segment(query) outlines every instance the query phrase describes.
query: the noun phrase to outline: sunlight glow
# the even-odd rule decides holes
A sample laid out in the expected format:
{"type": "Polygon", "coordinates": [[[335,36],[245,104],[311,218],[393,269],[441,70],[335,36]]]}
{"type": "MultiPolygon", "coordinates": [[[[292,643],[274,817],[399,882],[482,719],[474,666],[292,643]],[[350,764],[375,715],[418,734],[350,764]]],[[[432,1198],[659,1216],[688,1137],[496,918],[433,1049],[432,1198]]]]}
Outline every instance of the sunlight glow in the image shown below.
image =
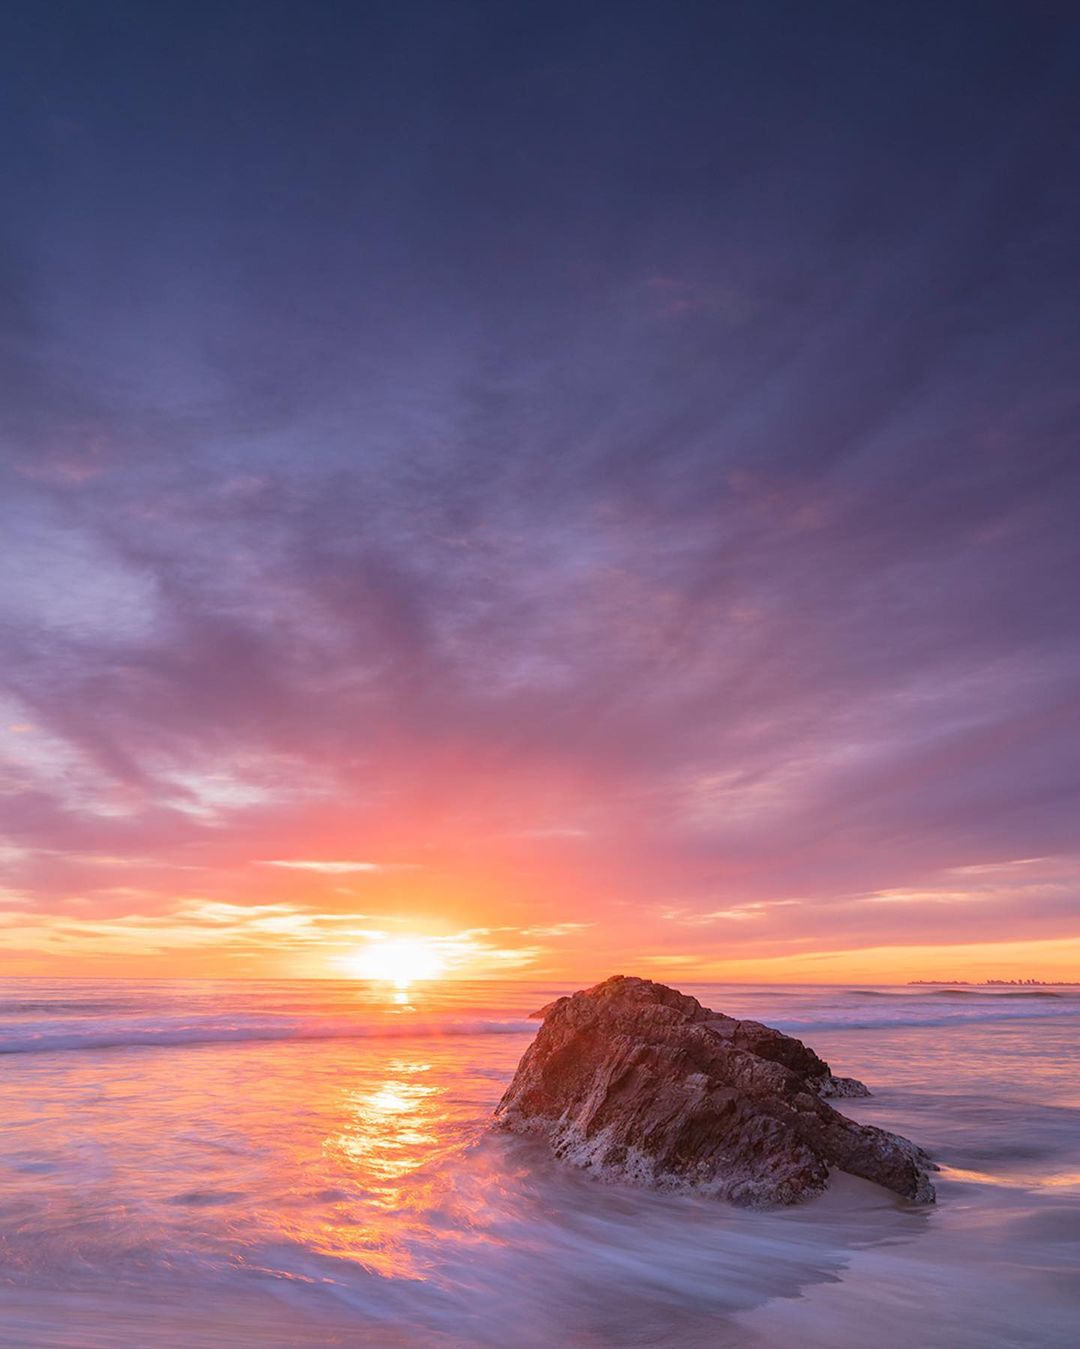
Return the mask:
{"type": "Polygon", "coordinates": [[[436,944],[416,937],[375,941],[349,961],[350,970],[358,977],[392,983],[400,989],[413,982],[441,977],[447,966],[436,944]]]}

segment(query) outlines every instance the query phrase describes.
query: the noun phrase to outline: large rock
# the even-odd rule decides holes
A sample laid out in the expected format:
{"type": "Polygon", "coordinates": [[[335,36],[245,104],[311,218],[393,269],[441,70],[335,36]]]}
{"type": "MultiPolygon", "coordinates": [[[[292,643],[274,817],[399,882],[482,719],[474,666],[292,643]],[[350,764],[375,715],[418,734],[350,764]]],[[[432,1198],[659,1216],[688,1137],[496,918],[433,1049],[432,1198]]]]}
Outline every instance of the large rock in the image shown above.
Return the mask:
{"type": "Polygon", "coordinates": [[[827,1063],[799,1041],[756,1022],[736,1020],[703,1007],[696,999],[648,980],[618,975],[590,989],[559,999],[543,1010],[543,1024],[495,1112],[498,1125],[514,1132],[543,1134],[558,1157],[599,1175],[662,1187],[704,1192],[739,1203],[758,1206],[798,1202],[822,1191],[833,1168],[873,1181],[909,1199],[929,1203],[935,1196],[927,1174],[933,1164],[913,1143],[878,1128],[852,1122],[827,1104],[821,1096],[868,1094],[860,1082],[833,1078],[827,1063]]]}

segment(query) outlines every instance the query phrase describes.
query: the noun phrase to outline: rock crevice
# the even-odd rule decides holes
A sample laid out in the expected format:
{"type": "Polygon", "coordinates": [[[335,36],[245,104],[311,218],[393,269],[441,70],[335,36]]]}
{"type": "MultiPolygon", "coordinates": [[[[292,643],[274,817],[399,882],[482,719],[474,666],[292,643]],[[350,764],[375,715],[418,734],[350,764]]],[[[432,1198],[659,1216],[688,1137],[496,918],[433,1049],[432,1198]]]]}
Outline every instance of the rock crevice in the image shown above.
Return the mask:
{"type": "Polygon", "coordinates": [[[693,1190],[754,1207],[793,1203],[823,1191],[832,1168],[860,1176],[917,1202],[933,1201],[929,1157],[912,1143],[878,1128],[850,1121],[822,1098],[870,1094],[860,1082],[834,1077],[827,1063],[802,1042],[756,1022],[732,1018],[703,1007],[695,998],[649,980],[617,975],[590,989],[559,999],[542,1010],[543,1024],[496,1111],[497,1125],[510,1131],[545,1135],[557,1156],[599,1175],[665,1188],[693,1190]]]}

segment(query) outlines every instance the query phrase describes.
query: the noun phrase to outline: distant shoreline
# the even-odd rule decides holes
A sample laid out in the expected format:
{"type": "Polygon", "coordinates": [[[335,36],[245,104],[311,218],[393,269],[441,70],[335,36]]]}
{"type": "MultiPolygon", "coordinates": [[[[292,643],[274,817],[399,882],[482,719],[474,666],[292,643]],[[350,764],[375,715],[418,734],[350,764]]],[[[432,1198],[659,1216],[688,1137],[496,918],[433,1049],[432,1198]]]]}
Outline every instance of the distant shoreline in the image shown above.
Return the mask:
{"type": "Polygon", "coordinates": [[[1034,979],[1016,979],[1012,980],[990,979],[981,981],[932,979],[907,980],[907,986],[942,986],[946,985],[972,987],[1075,987],[1078,981],[1068,980],[1053,981],[1034,979]]]}

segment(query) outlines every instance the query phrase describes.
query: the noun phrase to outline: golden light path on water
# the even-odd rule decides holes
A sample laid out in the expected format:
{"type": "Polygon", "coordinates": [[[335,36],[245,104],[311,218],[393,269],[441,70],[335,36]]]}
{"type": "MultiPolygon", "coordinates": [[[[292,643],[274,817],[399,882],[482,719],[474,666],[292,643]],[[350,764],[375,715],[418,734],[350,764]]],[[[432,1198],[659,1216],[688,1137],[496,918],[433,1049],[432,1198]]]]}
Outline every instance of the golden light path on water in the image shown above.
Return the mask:
{"type": "MultiPolygon", "coordinates": [[[[414,1237],[429,1228],[427,1215],[445,1204],[447,1178],[438,1163],[460,1149],[464,1122],[450,1095],[445,1062],[436,1075],[430,1055],[400,1054],[386,1061],[382,1080],[336,1091],[326,1102],[325,1134],[320,1146],[310,1137],[305,1152],[314,1144],[321,1153],[325,1174],[337,1176],[340,1187],[326,1191],[336,1220],[292,1224],[291,1236],[306,1248],[324,1256],[356,1263],[384,1278],[423,1280],[433,1276],[429,1263],[416,1258],[414,1237]]],[[[419,1017],[412,995],[424,1002],[434,994],[444,965],[435,948],[420,937],[373,943],[350,963],[367,985],[361,996],[370,1011],[406,1024],[419,1017]]],[[[294,1159],[298,1167],[310,1168],[315,1158],[294,1159]]]]}

